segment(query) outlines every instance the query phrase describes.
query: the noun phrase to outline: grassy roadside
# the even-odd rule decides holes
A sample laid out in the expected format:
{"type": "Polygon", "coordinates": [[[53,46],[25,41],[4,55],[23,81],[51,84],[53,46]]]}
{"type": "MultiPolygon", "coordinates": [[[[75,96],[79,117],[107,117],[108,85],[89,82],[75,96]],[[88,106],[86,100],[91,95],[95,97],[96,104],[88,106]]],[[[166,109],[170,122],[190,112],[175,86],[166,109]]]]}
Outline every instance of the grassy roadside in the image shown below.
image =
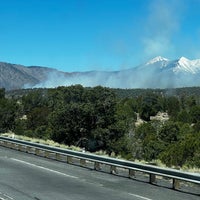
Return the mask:
{"type": "Polygon", "coordinates": [[[17,135],[12,133],[3,133],[5,134],[0,134],[3,136],[12,138],[21,140],[28,141],[32,142],[37,143],[48,145],[50,146],[63,148],[76,151],[80,151],[80,152],[84,150],[80,148],[75,146],[69,146],[61,144],[58,143],[53,141],[54,140],[47,140],[36,138],[29,137],[21,135],[17,135]]]}
{"type": "MultiPolygon", "coordinates": [[[[82,152],[85,152],[85,150],[79,147],[73,146],[69,146],[62,144],[57,143],[52,140],[47,140],[36,138],[29,137],[21,135],[17,135],[13,133],[3,133],[5,134],[0,134],[0,135],[8,137],[31,142],[43,144],[55,147],[58,147],[71,150],[82,152]]],[[[149,162],[149,163],[144,160],[134,160],[134,162],[144,164],[146,164],[158,166],[164,168],[168,168],[159,160],[154,160],[151,162],[149,162]]],[[[200,168],[190,168],[186,166],[181,167],[183,168],[178,168],[179,170],[192,173],[196,173],[200,174],[200,168]]],[[[97,155],[108,156],[104,151],[99,151],[94,153],[97,155]]],[[[114,158],[122,159],[124,159],[120,157],[122,156],[117,156],[113,154],[110,156],[114,158]]],[[[176,167],[172,167],[172,168],[177,169],[176,167]]]]}

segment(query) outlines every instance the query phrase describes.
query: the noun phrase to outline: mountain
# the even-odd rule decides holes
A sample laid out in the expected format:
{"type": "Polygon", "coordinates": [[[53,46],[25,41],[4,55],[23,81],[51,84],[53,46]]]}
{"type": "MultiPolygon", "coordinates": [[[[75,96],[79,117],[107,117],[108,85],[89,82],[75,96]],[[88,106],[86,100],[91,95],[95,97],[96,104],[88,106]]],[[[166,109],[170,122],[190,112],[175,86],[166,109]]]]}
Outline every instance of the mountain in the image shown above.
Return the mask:
{"type": "Polygon", "coordinates": [[[99,71],[77,72],[70,73],[62,72],[52,68],[35,66],[26,67],[26,66],[19,65],[0,62],[0,87],[6,88],[7,90],[24,88],[41,87],[51,87],[64,86],[76,84],[81,84],[84,86],[88,86],[92,87],[95,86],[100,85],[113,88],[172,88],[183,87],[200,86],[200,59],[194,60],[190,60],[184,57],[174,60],[170,60],[159,56],[152,59],[145,63],[135,67],[129,69],[117,71],[99,71]]]}
{"type": "Polygon", "coordinates": [[[58,76],[61,75],[65,74],[65,76],[69,73],[60,72],[55,69],[44,67],[34,66],[26,67],[22,65],[13,64],[2,62],[0,62],[0,88],[6,88],[7,90],[24,88],[27,87],[33,87],[38,84],[46,81],[47,79],[48,81],[48,75],[54,73],[58,75],[58,76]]]}

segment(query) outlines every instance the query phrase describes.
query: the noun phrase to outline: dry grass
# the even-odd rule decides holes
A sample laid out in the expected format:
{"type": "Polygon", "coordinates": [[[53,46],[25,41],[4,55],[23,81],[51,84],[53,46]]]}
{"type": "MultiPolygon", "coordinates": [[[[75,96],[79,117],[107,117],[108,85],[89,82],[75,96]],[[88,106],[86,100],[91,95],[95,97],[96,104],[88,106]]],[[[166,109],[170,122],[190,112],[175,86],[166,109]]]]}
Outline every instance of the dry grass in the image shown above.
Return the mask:
{"type": "MultiPolygon", "coordinates": [[[[34,138],[29,137],[20,135],[15,135],[14,133],[10,132],[9,133],[1,134],[3,136],[9,137],[26,141],[30,141],[31,142],[43,144],[55,147],[58,147],[66,149],[71,150],[82,152],[84,152],[84,150],[78,147],[74,146],[69,146],[62,144],[57,143],[51,140],[46,140],[34,138]]],[[[164,164],[159,160],[153,160],[152,162],[148,162],[148,163],[144,160],[134,160],[134,162],[141,164],[146,164],[158,166],[163,168],[167,168],[165,164],[164,164]]],[[[200,168],[193,168],[185,166],[181,167],[183,168],[179,168],[179,170],[192,173],[199,173],[200,175],[200,168]]],[[[104,151],[100,150],[100,151],[94,153],[97,155],[105,156],[109,157],[109,155],[104,151]]],[[[116,156],[113,152],[110,157],[114,158],[123,159],[121,156],[116,156]]],[[[172,167],[172,168],[177,169],[176,167],[172,167]]]]}
{"type": "Polygon", "coordinates": [[[80,148],[75,146],[69,146],[62,144],[58,144],[60,143],[55,142],[52,140],[47,139],[47,140],[36,138],[29,137],[21,135],[17,135],[9,132],[9,133],[2,134],[2,136],[10,137],[13,138],[21,140],[28,141],[36,143],[38,143],[51,146],[56,147],[64,148],[67,149],[77,151],[84,151],[80,148]]]}

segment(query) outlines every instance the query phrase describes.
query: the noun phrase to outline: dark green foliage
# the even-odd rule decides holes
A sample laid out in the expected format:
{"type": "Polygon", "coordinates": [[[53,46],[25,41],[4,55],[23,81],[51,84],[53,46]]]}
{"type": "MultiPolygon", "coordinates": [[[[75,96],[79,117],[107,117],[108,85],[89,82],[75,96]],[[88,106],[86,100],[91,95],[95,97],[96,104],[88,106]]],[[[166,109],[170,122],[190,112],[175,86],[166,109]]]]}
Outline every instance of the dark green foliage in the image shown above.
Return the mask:
{"type": "Polygon", "coordinates": [[[49,120],[49,124],[52,131],[51,138],[57,142],[64,143],[70,145],[79,145],[91,151],[94,151],[100,149],[106,150],[110,152],[114,151],[113,147],[113,142],[119,140],[123,136],[125,131],[123,130],[125,127],[119,125],[119,121],[116,115],[117,104],[115,95],[110,89],[101,87],[100,86],[92,88],[84,88],[79,85],[75,86],[65,87],[60,87],[55,90],[50,91],[49,99],[50,105],[53,109],[53,111],[50,115],[49,120]]]}
{"type": "Polygon", "coordinates": [[[135,145],[133,147],[134,152],[136,160],[137,159],[145,159],[146,161],[150,161],[156,159],[161,151],[162,151],[164,145],[159,141],[159,138],[158,138],[156,129],[153,123],[149,122],[147,123],[141,124],[135,131],[134,141],[135,145]]]}
{"type": "Polygon", "coordinates": [[[47,139],[52,139],[56,142],[83,147],[90,151],[104,150],[109,154],[114,153],[119,154],[128,159],[142,159],[149,161],[160,159],[169,166],[181,166],[185,165],[189,166],[200,167],[200,87],[189,88],[169,89],[164,90],[158,89],[126,89],[128,90],[104,88],[100,86],[92,88],[85,88],[79,84],[67,87],[60,87],[52,89],[35,89],[12,91],[7,91],[0,89],[0,132],[13,131],[18,134],[47,139]],[[167,112],[169,115],[169,120],[152,120],[151,116],[155,116],[159,112],[167,112]],[[138,115],[144,120],[144,124],[135,125],[138,115]]]}
{"type": "Polygon", "coordinates": [[[37,89],[39,90],[35,90],[31,91],[27,94],[22,97],[22,101],[23,107],[25,113],[29,113],[31,110],[36,108],[37,107],[42,107],[47,105],[48,100],[48,96],[45,96],[47,95],[42,92],[44,91],[37,89]]]}
{"type": "Polygon", "coordinates": [[[200,132],[200,121],[196,122],[194,125],[193,123],[193,128],[195,132],[200,132]]]}
{"type": "Polygon", "coordinates": [[[133,126],[133,123],[136,121],[137,117],[137,113],[136,115],[137,109],[137,103],[135,99],[124,99],[120,101],[119,101],[117,105],[116,114],[116,116],[122,125],[122,122],[126,128],[130,129],[131,127],[128,126],[133,126]]]}
{"type": "Polygon", "coordinates": [[[77,103],[71,103],[66,105],[66,106],[62,108],[52,112],[49,119],[51,129],[52,129],[53,133],[51,137],[52,137],[52,139],[58,142],[63,143],[70,145],[75,145],[81,138],[85,138],[89,133],[90,129],[94,126],[93,123],[93,117],[92,115],[93,111],[87,108],[91,108],[86,105],[81,105],[77,103]]]}
{"type": "Polygon", "coordinates": [[[19,108],[16,102],[12,100],[8,100],[3,98],[4,99],[0,99],[0,132],[5,132],[9,130],[13,130],[15,126],[15,119],[17,116],[17,112],[19,108]]]}
{"type": "Polygon", "coordinates": [[[0,99],[4,99],[5,97],[5,89],[4,88],[0,88],[0,99]]]}
{"type": "Polygon", "coordinates": [[[197,134],[187,134],[184,140],[180,140],[176,143],[171,144],[168,146],[168,150],[161,153],[160,156],[161,161],[162,161],[169,166],[183,166],[183,164],[194,167],[194,166],[199,167],[200,167],[200,161],[199,163],[200,155],[200,135],[199,133],[197,134]]]}
{"type": "Polygon", "coordinates": [[[159,140],[167,144],[174,143],[178,141],[179,137],[180,128],[179,128],[178,124],[177,124],[172,121],[168,121],[168,122],[164,124],[158,134],[158,136],[159,140]]]}
{"type": "Polygon", "coordinates": [[[190,113],[191,121],[193,123],[195,123],[200,122],[200,105],[196,106],[192,106],[192,107],[189,113],[190,113]]]}
{"type": "Polygon", "coordinates": [[[27,128],[30,129],[34,130],[39,127],[42,126],[46,125],[47,127],[48,123],[48,118],[49,112],[50,112],[48,107],[36,107],[32,109],[27,115],[27,128]]]}
{"type": "Polygon", "coordinates": [[[147,93],[152,93],[164,96],[166,97],[173,96],[182,97],[180,96],[189,97],[193,97],[191,98],[198,96],[199,98],[200,94],[200,87],[187,87],[183,88],[176,88],[158,89],[122,89],[111,89],[116,93],[117,97],[124,99],[122,98],[137,98],[138,96],[142,96],[146,94],[147,93]]]}
{"type": "Polygon", "coordinates": [[[14,132],[18,135],[26,135],[25,132],[27,129],[27,120],[21,119],[16,119],[15,122],[15,127],[14,132]]]}
{"type": "Polygon", "coordinates": [[[159,112],[157,111],[162,111],[164,106],[162,101],[160,95],[157,95],[153,93],[148,93],[146,94],[140,98],[139,99],[139,113],[141,118],[146,121],[150,121],[150,116],[154,116],[159,112]]]}
{"type": "Polygon", "coordinates": [[[175,118],[176,116],[177,118],[178,113],[180,110],[180,102],[178,98],[174,96],[171,96],[167,98],[166,101],[167,109],[168,113],[170,116],[175,118]]]}
{"type": "Polygon", "coordinates": [[[185,123],[190,123],[191,121],[191,116],[186,110],[182,110],[178,113],[177,117],[177,121],[185,123]]]}

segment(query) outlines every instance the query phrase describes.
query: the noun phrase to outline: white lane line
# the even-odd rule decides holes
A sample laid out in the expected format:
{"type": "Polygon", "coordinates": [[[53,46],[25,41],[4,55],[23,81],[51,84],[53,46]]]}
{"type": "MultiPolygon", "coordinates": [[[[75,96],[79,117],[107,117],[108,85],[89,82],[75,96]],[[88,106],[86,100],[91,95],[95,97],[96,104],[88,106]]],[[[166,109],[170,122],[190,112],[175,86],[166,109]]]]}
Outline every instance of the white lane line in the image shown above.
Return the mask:
{"type": "Polygon", "coordinates": [[[15,200],[13,198],[5,194],[2,195],[8,199],[15,200]]]}
{"type": "Polygon", "coordinates": [[[66,174],[58,171],[47,168],[34,164],[21,160],[13,158],[10,158],[13,160],[21,163],[26,164],[30,166],[31,166],[45,170],[51,172],[58,174],[63,176],[72,178],[77,179],[78,177],[66,174]]]}
{"type": "Polygon", "coordinates": [[[2,197],[0,197],[0,200],[8,200],[8,199],[15,200],[11,197],[1,192],[0,193],[1,196],[4,196],[5,198],[2,197]],[[5,199],[5,198],[7,198],[5,199]]]}
{"type": "Polygon", "coordinates": [[[152,200],[152,199],[135,194],[129,193],[128,194],[130,195],[140,199],[147,200],[152,200]]]}

